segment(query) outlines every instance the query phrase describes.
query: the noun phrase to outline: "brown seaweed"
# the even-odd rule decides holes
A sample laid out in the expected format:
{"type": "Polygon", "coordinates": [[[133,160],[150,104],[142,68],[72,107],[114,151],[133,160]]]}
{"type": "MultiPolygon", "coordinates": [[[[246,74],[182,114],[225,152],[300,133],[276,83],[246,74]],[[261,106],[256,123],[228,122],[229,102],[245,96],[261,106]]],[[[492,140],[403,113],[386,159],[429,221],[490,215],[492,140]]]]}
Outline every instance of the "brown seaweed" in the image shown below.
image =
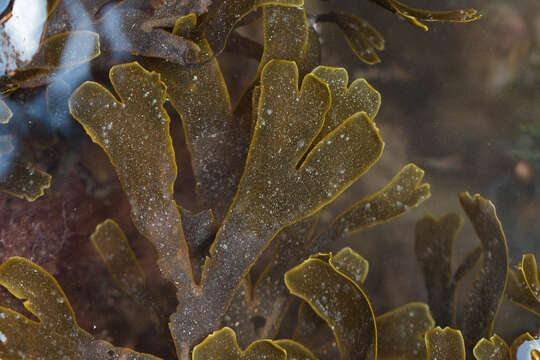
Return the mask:
{"type": "MultiPolygon", "coordinates": [[[[218,223],[220,223],[236,192],[236,188],[242,172],[248,145],[247,135],[239,133],[233,117],[228,90],[218,62],[214,59],[199,65],[185,66],[163,61],[149,59],[145,62],[150,68],[160,73],[167,87],[167,96],[176,111],[181,115],[187,143],[192,159],[192,166],[197,183],[196,188],[201,209],[211,208],[218,223]]],[[[179,19],[173,31],[174,34],[188,34],[194,30],[197,19],[193,14],[179,19]]],[[[203,54],[211,54],[209,44],[201,38],[198,42],[203,54]]]]}
{"type": "MultiPolygon", "coordinates": [[[[339,239],[400,216],[430,196],[429,184],[422,184],[423,171],[413,164],[406,165],[381,191],[358,202],[337,217],[330,226],[315,236],[319,211],[339,196],[380,158],[384,144],[374,121],[380,106],[380,94],[361,78],[350,83],[346,70],[320,66],[321,43],[301,0],[255,0],[211,1],[175,1],[147,2],[132,0],[111,3],[82,1],[90,11],[90,31],[80,24],[64,22],[56,2],[50,2],[46,39],[32,62],[1,82],[5,95],[21,87],[36,87],[46,84],[46,110],[55,119],[69,118],[65,106],[70,87],[58,74],[60,69],[88,62],[100,54],[100,46],[109,53],[130,53],[153,72],[134,62],[112,66],[109,73],[114,94],[101,83],[85,82],[69,98],[69,111],[107,155],[115,169],[130,206],[131,219],[138,231],[156,247],[160,271],[177,288],[178,307],[169,320],[179,359],[210,359],[312,359],[338,351],[343,359],[381,359],[435,357],[439,347],[463,346],[449,330],[430,330],[435,324],[425,303],[410,303],[376,318],[363,287],[369,268],[368,262],[349,247],[334,254],[327,253],[339,239]],[[180,114],[197,186],[199,205],[194,213],[176,204],[173,187],[177,171],[168,115],[163,105],[167,99],[180,114]],[[257,73],[236,108],[232,107],[217,57],[234,38],[247,56],[260,57],[257,73]],[[295,340],[310,337],[325,340],[314,348],[293,340],[274,340],[293,301],[286,288],[302,300],[295,340]],[[257,10],[262,16],[264,43],[259,46],[233,32],[239,25],[257,18],[257,10]],[[258,279],[251,279],[250,269],[273,240],[277,242],[275,254],[258,279]],[[66,52],[68,42],[77,40],[90,53],[66,52]],[[324,251],[299,264],[310,254],[324,251]]],[[[14,257],[0,266],[0,283],[24,302],[39,323],[5,308],[6,318],[0,318],[1,351],[22,351],[15,357],[29,356],[95,358],[154,358],[96,340],[77,325],[71,306],[54,278],[29,260],[14,257]],[[43,352],[37,346],[48,341],[43,352]]],[[[465,343],[469,351],[480,337],[489,335],[504,286],[504,237],[492,208],[482,199],[461,196],[461,200],[483,243],[469,254],[452,278],[447,261],[434,275],[444,280],[441,293],[452,296],[455,285],[483,255],[483,275],[475,282],[464,324],[465,343]],[[499,272],[485,260],[494,255],[499,272]]],[[[152,308],[143,274],[122,230],[111,220],[104,221],[90,237],[120,289],[152,308]]],[[[318,15],[315,21],[332,21],[340,24],[350,44],[365,62],[374,63],[380,60],[374,51],[383,49],[384,39],[374,28],[353,14],[318,15]]],[[[420,27],[420,21],[470,21],[478,19],[474,11],[438,13],[427,13],[391,0],[379,3],[420,27]]],[[[16,176],[19,186],[35,185],[33,179],[16,176]]],[[[485,339],[478,351],[492,351],[485,339]]],[[[451,254],[447,247],[437,255],[451,254]]],[[[528,271],[524,279],[536,279],[528,271]]],[[[9,110],[2,118],[10,120],[9,110]]]]}
{"type": "MultiPolygon", "coordinates": [[[[331,250],[334,242],[374,225],[380,224],[400,215],[429,197],[429,184],[420,184],[423,172],[413,164],[409,164],[400,171],[385,187],[375,194],[355,204],[338,217],[329,228],[317,235],[313,233],[318,218],[310,218],[288,227],[281,231],[276,238],[277,246],[273,259],[252,286],[246,280],[241,289],[236,295],[225,318],[225,323],[236,330],[240,342],[251,341],[257,336],[271,336],[276,333],[287,310],[293,304],[283,281],[285,271],[295,266],[311,253],[331,250]],[[255,319],[263,320],[264,326],[254,328],[255,319]],[[365,220],[377,217],[377,222],[365,220]],[[401,206],[394,205],[401,202],[401,206]]],[[[362,282],[367,275],[368,265],[367,261],[359,259],[362,266],[354,267],[355,273],[349,273],[352,279],[362,282]]],[[[358,258],[357,254],[346,248],[337,253],[334,259],[358,258]]],[[[311,320],[300,318],[300,323],[306,323],[311,320]]],[[[339,69],[327,69],[335,72],[339,69]]],[[[311,338],[308,334],[302,338],[311,338]]]]}
{"type": "Polygon", "coordinates": [[[473,349],[473,353],[476,359],[481,360],[486,360],[490,359],[497,360],[503,360],[510,359],[510,350],[508,346],[504,340],[498,336],[494,334],[489,340],[484,338],[479,341],[473,349]]]}
{"type": "MultiPolygon", "coordinates": [[[[494,323],[506,286],[508,267],[508,253],[506,239],[492,203],[479,195],[471,196],[467,193],[460,193],[459,198],[462,207],[471,221],[482,244],[482,266],[469,293],[460,325],[467,351],[471,355],[475,345],[482,337],[487,338],[492,335],[494,323]]],[[[424,275],[425,281],[429,296],[429,305],[433,307],[436,320],[442,324],[456,326],[455,291],[456,284],[473,266],[479,256],[476,248],[467,256],[456,272],[452,280],[450,269],[450,263],[452,256],[452,245],[461,225],[461,220],[457,214],[449,214],[438,220],[431,216],[427,216],[417,224],[416,235],[416,254],[424,275]]]]}
{"type": "Polygon", "coordinates": [[[425,338],[428,356],[427,357],[428,360],[465,360],[465,347],[463,337],[460,331],[447,327],[443,328],[437,327],[426,332],[425,338]]]}
{"type": "Polygon", "coordinates": [[[455,320],[455,289],[452,285],[451,263],[454,241],[462,225],[462,219],[456,214],[448,214],[438,219],[432,216],[426,216],[416,224],[416,242],[415,247],[417,260],[424,275],[424,279],[428,293],[428,301],[437,323],[443,326],[451,326],[455,320]]]}
{"type": "MultiPolygon", "coordinates": [[[[47,173],[35,167],[33,164],[29,163],[14,162],[9,165],[2,164],[0,171],[0,191],[10,194],[17,197],[31,202],[44,195],[45,190],[50,188],[52,177],[47,173]]],[[[9,148],[5,151],[11,152],[9,148]]]]}
{"type": "Polygon", "coordinates": [[[383,359],[393,359],[398,358],[406,360],[425,359],[427,354],[426,352],[425,333],[435,326],[435,322],[427,305],[423,303],[409,303],[387,313],[380,315],[376,317],[376,322],[378,334],[378,358],[383,359]]]}
{"type": "MultiPolygon", "coordinates": [[[[326,85],[312,75],[306,76],[299,93],[297,68],[293,63],[282,61],[271,61],[265,68],[262,75],[261,97],[259,101],[258,119],[247,160],[246,169],[239,185],[238,192],[210,250],[210,256],[206,261],[202,276],[203,296],[214,298],[213,309],[226,309],[232,293],[229,284],[238,284],[246,269],[281,228],[313,213],[330,201],[366,170],[378,157],[382,146],[376,129],[367,117],[360,116],[348,118],[341,126],[313,148],[299,168],[298,164],[322,123],[322,116],[327,110],[329,93],[326,85]],[[330,163],[329,153],[340,154],[343,160],[339,168],[330,163]],[[355,157],[347,154],[358,149],[365,156],[355,157]],[[304,203],[302,207],[293,212],[292,200],[295,204],[304,203]],[[274,169],[274,173],[259,173],[261,168],[274,169]],[[245,256],[238,258],[235,254],[240,250],[245,256]],[[343,132],[347,132],[349,136],[342,136],[343,132]],[[250,209],[248,217],[245,209],[250,209]]],[[[177,322],[187,324],[187,312],[183,312],[173,316],[173,333],[177,322]]]]}
{"type": "Polygon", "coordinates": [[[184,291],[192,291],[189,286],[192,282],[192,274],[188,256],[189,252],[183,235],[180,214],[173,198],[172,188],[177,172],[168,125],[169,118],[163,107],[165,99],[165,87],[157,74],[148,72],[137,63],[130,63],[113,67],[110,72],[111,81],[120,98],[120,102],[107,90],[98,83],[86,82],[74,92],[69,102],[70,110],[73,115],[83,126],[92,139],[103,148],[116,168],[117,173],[131,204],[131,216],[134,223],[142,234],[154,243],[158,252],[160,267],[164,276],[175,284],[187,285],[184,291]],[[130,119],[137,119],[136,123],[130,119]]]}
{"type": "Polygon", "coordinates": [[[97,226],[90,239],[103,260],[112,276],[120,288],[128,294],[136,297],[143,292],[145,285],[144,275],[124,233],[116,222],[110,219],[108,219],[97,226]]]}
{"type": "Polygon", "coordinates": [[[266,340],[260,340],[251,344],[244,352],[239,348],[236,342],[236,337],[234,331],[226,327],[215,332],[209,336],[194,348],[193,353],[193,360],[221,359],[226,360],[255,360],[260,359],[279,360],[283,360],[287,359],[287,352],[282,348],[275,345],[272,341],[266,340]]]}
{"type": "Polygon", "coordinates": [[[417,206],[430,197],[430,189],[429,184],[421,184],[424,172],[414,164],[409,164],[402,168],[387,185],[373,195],[359,201],[346,210],[337,217],[332,224],[313,241],[310,247],[310,252],[312,253],[323,249],[333,242],[340,238],[357,233],[367,228],[384,223],[407,212],[408,210],[417,206]]]}
{"type": "MultiPolygon", "coordinates": [[[[378,350],[377,357],[381,359],[392,359],[396,358],[409,359],[426,358],[426,347],[424,339],[424,334],[435,325],[428,306],[422,303],[409,303],[374,318],[377,330],[377,342],[378,350]]],[[[316,354],[329,359],[333,358],[331,354],[333,349],[332,344],[334,340],[326,329],[323,319],[304,302],[300,307],[298,314],[298,322],[293,338],[310,346],[316,354]]],[[[343,274],[355,282],[361,288],[368,272],[368,262],[349,248],[344,248],[330,260],[337,271],[343,274]]]]}
{"type": "Polygon", "coordinates": [[[475,9],[463,9],[457,10],[435,11],[412,8],[396,0],[371,0],[383,7],[397,14],[411,24],[427,32],[428,27],[420,21],[433,22],[462,22],[460,23],[476,21],[481,18],[475,9]]]}
{"type": "Polygon", "coordinates": [[[339,272],[332,263],[332,257],[325,255],[319,255],[311,258],[295,268],[287,272],[285,281],[291,292],[305,300],[328,324],[335,334],[342,359],[377,359],[377,338],[374,314],[369,301],[362,289],[353,281],[339,272]]]}
{"type": "Polygon", "coordinates": [[[277,340],[272,342],[282,348],[286,351],[287,355],[287,360],[317,360],[314,354],[307,348],[301,344],[292,340],[285,339],[281,340],[277,340]]]}
{"type": "Polygon", "coordinates": [[[209,18],[204,28],[205,36],[209,43],[211,48],[214,53],[220,53],[224,48],[230,34],[236,25],[240,23],[247,15],[263,6],[275,5],[297,7],[303,7],[305,1],[301,0],[239,0],[237,1],[222,1],[218,8],[209,18]]]}
{"type": "Polygon", "coordinates": [[[341,30],[348,44],[357,57],[364,62],[368,64],[375,64],[381,61],[376,52],[384,49],[385,45],[384,39],[380,33],[365,20],[353,14],[344,12],[330,12],[332,13],[321,14],[317,16],[317,22],[328,22],[335,23],[341,30]]]}
{"type": "Polygon", "coordinates": [[[31,358],[58,359],[65,357],[84,359],[108,359],[116,357],[128,357],[132,359],[159,359],[153,356],[137,353],[128,349],[114,347],[105,341],[97,340],[78,326],[73,310],[64,293],[54,278],[44,270],[28,260],[23,258],[13,257],[0,265],[0,284],[6,288],[16,297],[25,300],[24,307],[40,320],[37,322],[8,308],[0,307],[0,357],[5,358],[31,358]]]}
{"type": "Polygon", "coordinates": [[[522,258],[521,264],[517,265],[515,269],[509,269],[507,290],[505,294],[507,299],[520,306],[540,316],[540,298],[539,293],[540,285],[536,260],[534,254],[524,254],[522,258]]]}
{"type": "Polygon", "coordinates": [[[459,197],[461,205],[474,227],[483,248],[483,256],[482,267],[470,293],[464,308],[464,319],[461,326],[466,346],[469,352],[481,337],[488,337],[492,334],[495,318],[499,309],[505,291],[508,267],[508,252],[506,239],[492,203],[478,195],[472,197],[467,193],[462,193],[459,197]]]}

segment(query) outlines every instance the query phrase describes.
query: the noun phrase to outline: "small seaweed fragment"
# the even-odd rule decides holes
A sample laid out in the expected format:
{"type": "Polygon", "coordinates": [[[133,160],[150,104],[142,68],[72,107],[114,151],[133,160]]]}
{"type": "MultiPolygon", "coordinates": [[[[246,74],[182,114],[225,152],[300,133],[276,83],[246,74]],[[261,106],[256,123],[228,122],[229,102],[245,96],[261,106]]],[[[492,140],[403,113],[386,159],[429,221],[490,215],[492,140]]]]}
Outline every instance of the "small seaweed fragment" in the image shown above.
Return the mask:
{"type": "Polygon", "coordinates": [[[423,303],[409,303],[391,311],[376,317],[376,323],[378,334],[378,359],[401,359],[405,360],[426,359],[426,346],[424,337],[426,332],[435,326],[435,322],[427,305],[423,303]]]}
{"type": "MultiPolygon", "coordinates": [[[[16,151],[15,139],[13,135],[7,134],[5,135],[0,135],[0,191],[31,202],[44,195],[46,189],[50,188],[52,179],[51,175],[39,169],[29,162],[25,161],[16,151]]],[[[7,124],[14,115],[8,105],[2,100],[0,100],[0,124],[7,124]]]]}
{"type": "Polygon", "coordinates": [[[192,360],[207,360],[211,359],[230,360],[257,360],[261,359],[276,360],[284,360],[288,359],[286,350],[276,345],[270,340],[260,340],[253,343],[244,351],[239,348],[236,339],[236,335],[232,329],[226,327],[211,334],[193,349],[192,360]]]}
{"type": "Polygon", "coordinates": [[[510,350],[508,346],[504,340],[497,335],[493,335],[490,339],[482,338],[475,346],[473,350],[473,354],[477,360],[505,360],[510,359],[510,350]]]}
{"type": "Polygon", "coordinates": [[[91,335],[80,328],[75,319],[75,315],[64,293],[54,278],[39,266],[24,258],[12,257],[0,266],[0,284],[16,297],[25,300],[24,304],[25,308],[38,318],[39,322],[29,319],[23,315],[4,307],[0,307],[0,357],[7,359],[23,359],[27,358],[44,359],[65,359],[66,357],[78,359],[103,359],[120,358],[158,360],[154,356],[138,353],[128,349],[115,347],[104,341],[94,339],[91,335]]]}
{"type": "Polygon", "coordinates": [[[360,286],[361,286],[367,277],[369,270],[369,265],[368,261],[350,248],[347,247],[340,250],[337,254],[332,257],[331,261],[336,270],[346,275],[360,286]]]}
{"type": "Polygon", "coordinates": [[[0,99],[0,124],[6,124],[9,122],[13,115],[12,111],[6,103],[6,102],[0,99]]]}
{"type": "Polygon", "coordinates": [[[353,14],[345,12],[329,12],[331,13],[319,14],[316,18],[316,22],[326,22],[335,23],[343,33],[348,44],[358,58],[367,64],[375,64],[381,62],[376,50],[382,51],[385,46],[385,41],[381,34],[365,20],[353,14]]]}
{"type": "Polygon", "coordinates": [[[427,331],[425,337],[426,346],[428,355],[427,360],[464,360],[466,359],[464,342],[463,337],[460,331],[447,327],[443,329],[440,326],[427,331]]]}
{"type": "Polygon", "coordinates": [[[192,276],[188,249],[183,234],[180,214],[173,196],[173,186],[177,172],[171,138],[169,132],[169,118],[163,107],[165,96],[165,87],[158,74],[148,72],[137,63],[129,63],[112,67],[109,77],[121,101],[116,100],[112,94],[100,84],[93,82],[85,82],[74,92],[69,101],[70,111],[77,121],[83,126],[94,142],[101,146],[113,164],[131,205],[131,217],[138,230],[155,245],[158,252],[159,266],[165,278],[180,286],[185,286],[184,291],[191,292],[192,276]]]}
{"type": "Polygon", "coordinates": [[[509,269],[507,290],[505,294],[507,299],[519,306],[520,306],[540,316],[540,298],[539,294],[540,284],[538,278],[538,269],[535,257],[533,254],[525,254],[522,258],[521,264],[516,266],[516,269],[509,269]]]}
{"type": "Polygon", "coordinates": [[[126,293],[135,297],[139,297],[144,292],[145,284],[144,275],[123,231],[114,220],[107,219],[96,227],[94,233],[90,236],[91,242],[103,260],[112,276],[120,288],[126,293]]]}
{"type": "Polygon", "coordinates": [[[10,163],[8,159],[8,164],[0,164],[0,191],[7,193],[14,196],[31,202],[44,195],[46,189],[50,188],[52,177],[47,173],[37,168],[33,165],[29,163],[24,164],[19,162],[10,163]]]}
{"type": "Polygon", "coordinates": [[[525,254],[522,258],[522,263],[519,269],[520,273],[527,283],[527,284],[531,291],[537,295],[540,291],[540,284],[537,265],[536,260],[534,255],[530,254],[525,254]]]}
{"type": "Polygon", "coordinates": [[[368,298],[358,284],[337,269],[333,263],[331,254],[319,254],[310,258],[286,273],[285,282],[291,293],[305,300],[317,314],[323,318],[334,332],[342,359],[377,359],[377,330],[375,324],[375,318],[368,298]]]}
{"type": "Polygon", "coordinates": [[[396,0],[370,0],[385,8],[397,14],[411,24],[425,31],[428,31],[428,27],[420,21],[439,22],[457,22],[462,23],[475,21],[481,18],[476,9],[463,9],[457,10],[435,11],[412,8],[396,0]]]}

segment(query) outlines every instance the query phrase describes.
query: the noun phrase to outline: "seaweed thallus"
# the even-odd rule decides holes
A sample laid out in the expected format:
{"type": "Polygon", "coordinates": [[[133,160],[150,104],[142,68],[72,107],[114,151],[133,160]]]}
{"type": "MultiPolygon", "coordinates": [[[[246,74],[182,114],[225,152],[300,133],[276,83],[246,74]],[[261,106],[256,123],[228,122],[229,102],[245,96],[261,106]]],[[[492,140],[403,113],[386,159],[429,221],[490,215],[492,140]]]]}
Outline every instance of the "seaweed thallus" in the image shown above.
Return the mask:
{"type": "MultiPolygon", "coordinates": [[[[346,69],[321,66],[319,36],[312,26],[318,21],[338,24],[355,53],[367,64],[381,61],[375,52],[385,46],[381,35],[365,21],[352,14],[337,12],[308,16],[301,0],[166,1],[149,4],[136,2],[80,1],[79,6],[89,14],[86,21],[69,22],[70,4],[65,1],[45,1],[42,22],[35,23],[42,42],[28,61],[13,53],[3,62],[0,150],[0,190],[30,201],[46,195],[52,176],[36,167],[28,151],[24,151],[16,122],[18,94],[45,88],[45,110],[52,122],[63,121],[71,115],[108,156],[129,202],[131,223],[156,249],[158,266],[163,277],[175,288],[178,305],[169,318],[169,331],[157,332],[173,339],[178,359],[377,359],[465,359],[467,353],[479,359],[510,359],[534,339],[525,333],[511,348],[491,331],[503,296],[536,313],[540,313],[538,273],[533,255],[527,255],[516,271],[509,270],[506,241],[492,204],[480,196],[459,195],[462,207],[477,231],[481,244],[474,248],[452,276],[450,264],[453,240],[461,224],[459,215],[429,216],[418,222],[416,252],[429,294],[428,304],[410,303],[376,317],[364,287],[369,267],[366,259],[348,247],[332,253],[332,244],[362,230],[398,217],[430,197],[429,185],[421,183],[424,172],[414,164],[405,165],[381,190],[346,209],[325,229],[316,232],[319,211],[354,183],[380,158],[384,144],[374,121],[380,106],[380,94],[361,78],[350,82],[346,69]],[[176,203],[173,186],[178,175],[168,110],[180,115],[194,175],[199,208],[192,213],[176,203]],[[233,109],[217,56],[229,46],[242,55],[260,58],[256,76],[233,109]],[[68,79],[81,64],[91,69],[99,61],[109,67],[110,89],[105,82],[86,81],[72,92],[68,79]],[[454,301],[457,282],[481,260],[481,266],[458,324],[454,301]],[[242,37],[235,29],[262,16],[264,45],[242,37]],[[275,251],[255,278],[250,270],[271,242],[275,251]],[[128,53],[135,61],[115,64],[114,53],[128,53]],[[286,325],[291,327],[289,339],[276,339],[286,325]]],[[[81,328],[66,295],[52,275],[25,257],[11,257],[0,266],[0,284],[23,303],[28,313],[0,307],[0,359],[154,359],[158,358],[100,340],[81,328]]],[[[160,313],[141,268],[119,223],[105,217],[89,237],[119,289],[158,318],[160,313]]],[[[373,1],[425,31],[424,21],[470,22],[479,18],[475,10],[433,11],[413,9],[395,0],[373,1]]],[[[50,139],[43,139],[38,145],[45,148],[56,141],[53,133],[50,139]]]]}

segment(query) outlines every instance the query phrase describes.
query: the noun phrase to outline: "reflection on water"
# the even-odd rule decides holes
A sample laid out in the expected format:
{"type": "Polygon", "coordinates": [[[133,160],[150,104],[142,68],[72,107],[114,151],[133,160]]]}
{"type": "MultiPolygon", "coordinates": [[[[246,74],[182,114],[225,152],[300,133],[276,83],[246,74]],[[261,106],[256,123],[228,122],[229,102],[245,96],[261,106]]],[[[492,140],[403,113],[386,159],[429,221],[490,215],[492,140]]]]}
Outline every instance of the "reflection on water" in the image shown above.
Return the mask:
{"type": "MultiPolygon", "coordinates": [[[[14,1],[12,15],[2,26],[0,33],[0,44],[2,44],[2,50],[0,53],[0,76],[10,72],[30,61],[37,52],[46,21],[47,13],[47,3],[41,0],[14,1]]],[[[4,9],[9,5],[9,1],[5,0],[0,3],[0,9],[4,9]]]]}

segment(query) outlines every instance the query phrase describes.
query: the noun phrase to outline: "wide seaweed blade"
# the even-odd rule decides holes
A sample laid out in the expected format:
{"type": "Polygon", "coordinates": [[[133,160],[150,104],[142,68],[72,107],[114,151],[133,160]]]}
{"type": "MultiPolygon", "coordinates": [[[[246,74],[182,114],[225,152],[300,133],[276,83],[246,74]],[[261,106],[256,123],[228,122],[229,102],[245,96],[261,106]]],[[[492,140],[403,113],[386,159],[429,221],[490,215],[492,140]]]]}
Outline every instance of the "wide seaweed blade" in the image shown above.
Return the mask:
{"type": "Polygon", "coordinates": [[[115,168],[131,206],[131,217],[135,225],[142,234],[154,244],[158,252],[160,268],[164,276],[185,291],[192,291],[191,285],[193,280],[187,245],[183,235],[180,213],[173,198],[173,186],[177,172],[172,142],[169,132],[169,118],[163,107],[165,99],[165,87],[158,74],[148,72],[136,62],[114,66],[110,72],[111,81],[120,98],[119,102],[104,86],[94,82],[86,82],[77,89],[70,98],[69,104],[71,113],[81,124],[92,139],[106,152],[115,168]]]}

